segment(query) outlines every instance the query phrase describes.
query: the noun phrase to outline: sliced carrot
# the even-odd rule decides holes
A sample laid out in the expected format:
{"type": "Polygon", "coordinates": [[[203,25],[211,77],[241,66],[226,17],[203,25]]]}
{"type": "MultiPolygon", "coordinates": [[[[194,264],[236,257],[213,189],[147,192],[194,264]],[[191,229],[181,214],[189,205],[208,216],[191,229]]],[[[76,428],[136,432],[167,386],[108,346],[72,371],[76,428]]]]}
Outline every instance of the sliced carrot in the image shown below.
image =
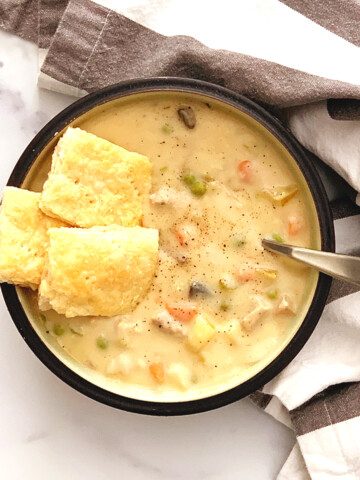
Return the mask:
{"type": "Polygon", "coordinates": [[[256,271],[255,268],[252,268],[250,267],[246,269],[238,270],[235,274],[236,277],[239,282],[244,283],[254,279],[256,275],[256,271]]]}
{"type": "Polygon", "coordinates": [[[162,362],[157,362],[149,365],[149,370],[151,374],[157,382],[162,383],[164,382],[165,371],[164,366],[162,362]]]}
{"type": "Polygon", "coordinates": [[[304,218],[296,215],[290,215],[288,218],[288,231],[291,236],[298,234],[303,227],[304,225],[304,218]]]}
{"type": "Polygon", "coordinates": [[[179,302],[168,304],[166,304],[166,309],[174,318],[183,322],[188,322],[198,313],[198,309],[197,305],[190,302],[182,301],[184,302],[179,302]]]}
{"type": "Polygon", "coordinates": [[[180,245],[184,246],[186,244],[187,246],[186,236],[182,230],[176,230],[174,233],[178,240],[180,244],[180,245]]]}
{"type": "Polygon", "coordinates": [[[193,225],[180,225],[174,232],[174,233],[178,240],[181,246],[188,246],[190,241],[194,240],[196,238],[197,234],[197,230],[195,226],[193,225]]]}
{"type": "Polygon", "coordinates": [[[251,162],[247,160],[239,163],[237,169],[241,179],[245,182],[249,182],[251,178],[251,162]]]}

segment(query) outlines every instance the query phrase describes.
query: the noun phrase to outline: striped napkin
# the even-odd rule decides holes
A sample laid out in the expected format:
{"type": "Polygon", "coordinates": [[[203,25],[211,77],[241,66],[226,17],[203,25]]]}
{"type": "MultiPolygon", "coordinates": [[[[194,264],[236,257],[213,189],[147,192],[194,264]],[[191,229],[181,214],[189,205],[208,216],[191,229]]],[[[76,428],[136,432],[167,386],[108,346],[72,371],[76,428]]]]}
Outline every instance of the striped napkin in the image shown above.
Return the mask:
{"type": "MultiPolygon", "coordinates": [[[[341,253],[360,254],[360,207],[360,144],[360,0],[252,0],[212,2],[201,0],[14,0],[0,3],[0,26],[39,44],[39,86],[79,97],[115,82],[136,77],[167,75],[198,78],[226,86],[253,99],[281,117],[301,143],[339,173],[349,184],[350,197],[333,202],[337,249],[341,253]]],[[[295,431],[297,443],[278,476],[278,480],[331,480],[337,478],[352,480],[360,478],[360,327],[360,293],[357,288],[334,281],[327,305],[315,332],[301,352],[283,372],[251,397],[254,403],[295,431]]]]}

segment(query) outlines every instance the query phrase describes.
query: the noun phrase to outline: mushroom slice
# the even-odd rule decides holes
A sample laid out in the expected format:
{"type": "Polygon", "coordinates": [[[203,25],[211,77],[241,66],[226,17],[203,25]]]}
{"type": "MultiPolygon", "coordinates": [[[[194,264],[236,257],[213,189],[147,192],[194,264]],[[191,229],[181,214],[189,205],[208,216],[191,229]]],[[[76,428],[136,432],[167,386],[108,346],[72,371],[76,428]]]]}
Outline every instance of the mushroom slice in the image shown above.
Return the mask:
{"type": "Polygon", "coordinates": [[[178,110],[178,115],[180,119],[184,124],[187,128],[192,129],[195,127],[196,123],[196,117],[194,112],[191,106],[181,106],[178,110]]]}

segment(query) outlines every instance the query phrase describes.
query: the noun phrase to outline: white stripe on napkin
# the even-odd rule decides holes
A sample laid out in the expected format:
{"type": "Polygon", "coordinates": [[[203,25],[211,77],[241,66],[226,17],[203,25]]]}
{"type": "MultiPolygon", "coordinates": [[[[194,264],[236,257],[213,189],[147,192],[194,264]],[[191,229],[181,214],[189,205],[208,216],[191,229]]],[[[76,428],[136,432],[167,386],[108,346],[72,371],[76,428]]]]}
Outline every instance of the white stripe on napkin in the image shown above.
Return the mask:
{"type": "Polygon", "coordinates": [[[311,480],[298,443],[296,443],[282,468],[277,477],[277,480],[311,480]]]}
{"type": "MultiPolygon", "coordinates": [[[[336,244],[336,248],[337,252],[347,254],[354,254],[360,250],[360,215],[355,215],[355,216],[339,219],[334,222],[335,230],[336,244]]],[[[360,164],[360,155],[358,158],[360,164]]]]}
{"type": "Polygon", "coordinates": [[[85,90],[71,86],[67,84],[57,80],[42,72],[40,73],[39,80],[39,87],[55,91],[63,94],[72,96],[77,97],[82,97],[88,94],[85,90]]]}
{"type": "MultiPolygon", "coordinates": [[[[292,132],[303,145],[323,160],[343,177],[343,178],[360,193],[360,121],[341,121],[332,119],[327,111],[326,102],[321,102],[292,108],[288,110],[288,116],[289,126],[292,132]]],[[[360,72],[360,68],[356,69],[360,72]]]]}
{"type": "Polygon", "coordinates": [[[358,480],[360,477],[360,417],[356,417],[342,422],[330,425],[297,437],[300,448],[311,476],[311,480],[358,480]]]}
{"type": "Polygon", "coordinates": [[[257,57],[312,74],[356,84],[360,84],[360,70],[353,66],[360,63],[360,49],[276,0],[242,0],[238,2],[231,0],[223,0],[219,2],[211,2],[204,0],[135,0],[93,0],[97,3],[113,10],[165,36],[182,35],[191,36],[211,48],[229,50],[257,57]]]}

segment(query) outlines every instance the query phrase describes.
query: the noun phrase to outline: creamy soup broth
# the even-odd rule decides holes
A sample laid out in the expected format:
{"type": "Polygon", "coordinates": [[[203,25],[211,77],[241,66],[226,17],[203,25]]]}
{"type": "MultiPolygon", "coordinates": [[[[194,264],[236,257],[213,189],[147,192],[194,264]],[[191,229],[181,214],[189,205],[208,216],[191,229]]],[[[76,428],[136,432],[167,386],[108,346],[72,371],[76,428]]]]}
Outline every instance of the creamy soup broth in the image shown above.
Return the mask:
{"type": "MultiPolygon", "coordinates": [[[[153,165],[151,197],[144,214],[143,226],[158,229],[160,234],[159,264],[153,284],[145,299],[132,313],[114,318],[82,318],[68,319],[51,311],[37,314],[45,337],[58,344],[67,355],[88,369],[106,376],[112,390],[121,391],[122,387],[132,385],[159,399],[185,399],[208,395],[241,383],[269,363],[289,341],[297,330],[311,301],[316,284],[317,273],[264,250],[261,245],[261,238],[266,237],[307,247],[318,247],[319,237],[315,209],[307,187],[295,163],[279,143],[254,121],[232,108],[202,97],[167,93],[136,96],[97,109],[72,124],[126,148],[148,156],[153,165]],[[293,197],[283,205],[273,200],[269,193],[278,194],[277,188],[285,186],[298,189],[293,197]],[[189,129],[179,116],[177,110],[183,106],[191,106],[196,118],[196,128],[189,129]],[[190,333],[198,316],[210,323],[209,339],[199,340],[197,331],[190,333]],[[163,369],[159,377],[157,369],[160,364],[163,369]],[[194,317],[191,308],[197,309],[194,317]]],[[[44,180],[39,176],[32,181],[35,186],[44,180]]]]}

